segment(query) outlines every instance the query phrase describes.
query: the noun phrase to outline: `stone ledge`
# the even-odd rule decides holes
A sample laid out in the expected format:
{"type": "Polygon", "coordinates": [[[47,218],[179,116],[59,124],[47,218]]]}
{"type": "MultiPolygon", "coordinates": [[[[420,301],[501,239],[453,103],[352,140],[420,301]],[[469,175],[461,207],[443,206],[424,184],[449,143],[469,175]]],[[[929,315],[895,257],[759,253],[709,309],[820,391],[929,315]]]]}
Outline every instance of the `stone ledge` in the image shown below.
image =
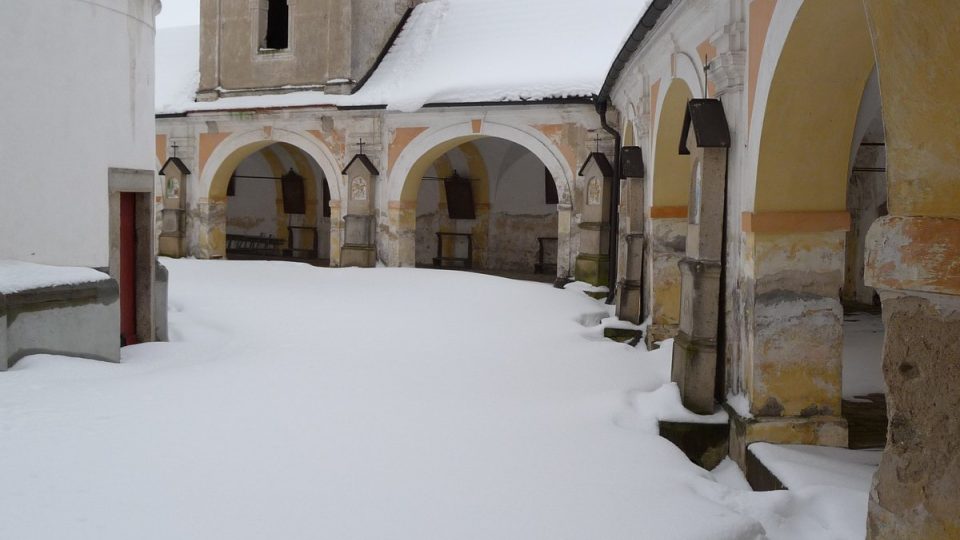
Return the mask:
{"type": "Polygon", "coordinates": [[[730,456],[743,470],[747,470],[746,448],[753,442],[767,442],[777,444],[803,444],[846,448],[848,444],[848,428],[846,420],[841,417],[831,416],[791,417],[765,417],[747,418],[740,415],[728,404],[723,404],[730,417],[730,456]]]}

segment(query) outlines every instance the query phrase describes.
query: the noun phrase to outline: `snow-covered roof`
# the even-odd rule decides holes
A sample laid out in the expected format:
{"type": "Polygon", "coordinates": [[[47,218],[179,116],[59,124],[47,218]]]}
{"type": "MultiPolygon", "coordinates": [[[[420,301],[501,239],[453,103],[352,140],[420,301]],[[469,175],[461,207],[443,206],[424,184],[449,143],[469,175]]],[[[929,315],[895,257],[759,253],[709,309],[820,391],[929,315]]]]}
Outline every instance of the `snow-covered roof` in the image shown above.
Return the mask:
{"type": "Polygon", "coordinates": [[[604,0],[592,2],[581,0],[433,0],[418,5],[379,66],[360,91],[351,96],[329,95],[314,90],[280,94],[223,98],[210,102],[195,103],[192,98],[198,83],[198,26],[157,30],[156,113],[177,113],[189,111],[305,106],[316,105],[365,106],[385,105],[390,110],[413,111],[432,103],[461,103],[521,101],[593,96],[598,93],[613,60],[651,0],[604,0]]]}

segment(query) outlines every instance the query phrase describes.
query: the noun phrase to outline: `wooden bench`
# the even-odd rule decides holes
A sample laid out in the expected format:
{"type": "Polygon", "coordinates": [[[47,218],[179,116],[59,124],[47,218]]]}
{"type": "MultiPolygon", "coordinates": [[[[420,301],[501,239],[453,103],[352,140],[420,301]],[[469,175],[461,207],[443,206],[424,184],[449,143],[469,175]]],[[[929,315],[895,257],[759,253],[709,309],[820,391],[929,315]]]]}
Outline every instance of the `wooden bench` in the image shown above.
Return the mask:
{"type": "Polygon", "coordinates": [[[468,233],[459,233],[437,232],[437,256],[433,258],[433,265],[435,268],[452,267],[458,267],[466,269],[472,268],[472,235],[468,233]],[[448,237],[453,238],[455,243],[458,238],[466,238],[467,242],[467,257],[458,257],[444,254],[444,238],[448,237]]]}
{"type": "Polygon", "coordinates": [[[227,242],[226,249],[229,254],[245,256],[280,256],[284,242],[282,239],[268,236],[260,236],[230,234],[226,235],[227,242]]]}

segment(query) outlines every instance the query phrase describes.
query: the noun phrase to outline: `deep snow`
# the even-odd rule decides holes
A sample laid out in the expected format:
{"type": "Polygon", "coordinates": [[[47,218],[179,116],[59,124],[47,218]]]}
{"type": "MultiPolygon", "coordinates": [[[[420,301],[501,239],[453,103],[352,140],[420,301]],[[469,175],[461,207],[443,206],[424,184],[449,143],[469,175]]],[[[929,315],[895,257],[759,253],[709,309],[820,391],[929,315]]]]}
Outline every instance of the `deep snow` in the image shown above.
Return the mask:
{"type": "Polygon", "coordinates": [[[578,291],[463,272],[404,269],[319,269],[293,263],[163,260],[170,270],[171,342],[125,347],[121,365],[52,356],[28,356],[0,379],[0,538],[41,539],[455,538],[459,539],[776,538],[850,538],[864,533],[866,492],[855,506],[833,487],[807,486],[796,492],[752,493],[728,462],[715,476],[694,466],[672,445],[655,434],[654,412],[668,397],[669,345],[651,354],[600,337],[610,309],[578,291]]]}

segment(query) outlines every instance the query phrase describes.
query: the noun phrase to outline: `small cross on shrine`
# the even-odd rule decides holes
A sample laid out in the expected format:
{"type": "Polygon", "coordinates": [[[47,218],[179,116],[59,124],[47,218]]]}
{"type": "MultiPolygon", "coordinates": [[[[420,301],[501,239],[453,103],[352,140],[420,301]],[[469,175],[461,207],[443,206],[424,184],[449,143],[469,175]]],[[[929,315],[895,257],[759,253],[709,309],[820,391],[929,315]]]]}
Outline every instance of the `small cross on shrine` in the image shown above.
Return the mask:
{"type": "Polygon", "coordinates": [[[174,141],[171,146],[173,153],[173,157],[176,158],[177,156],[177,150],[179,147],[179,145],[174,141]]]}

